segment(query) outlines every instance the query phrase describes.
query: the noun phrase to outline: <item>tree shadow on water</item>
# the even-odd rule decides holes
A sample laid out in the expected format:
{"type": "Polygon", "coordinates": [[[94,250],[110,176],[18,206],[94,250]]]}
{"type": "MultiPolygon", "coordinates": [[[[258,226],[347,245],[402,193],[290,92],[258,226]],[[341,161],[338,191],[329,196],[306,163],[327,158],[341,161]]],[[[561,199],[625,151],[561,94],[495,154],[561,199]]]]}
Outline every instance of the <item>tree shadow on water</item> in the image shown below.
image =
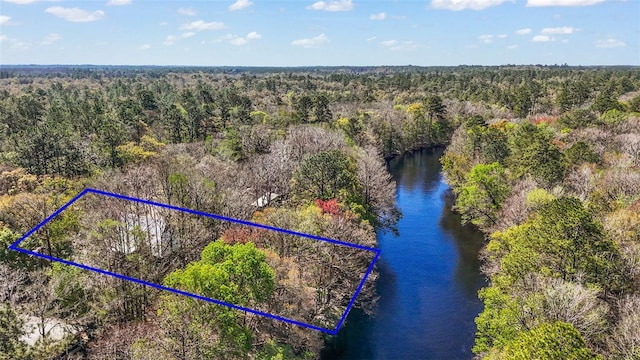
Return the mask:
{"type": "Polygon", "coordinates": [[[390,317],[394,316],[388,311],[394,308],[397,297],[396,275],[386,261],[382,257],[377,263],[377,269],[379,273],[379,277],[376,282],[376,291],[379,297],[378,305],[375,314],[371,315],[365,314],[362,310],[355,308],[351,310],[345,323],[341,328],[337,336],[328,337],[325,342],[325,347],[321,354],[321,359],[325,360],[334,359],[371,359],[375,358],[374,346],[379,339],[374,338],[375,326],[380,320],[379,318],[390,317]]]}
{"type": "Polygon", "coordinates": [[[466,296],[471,299],[477,299],[477,292],[481,287],[486,286],[486,279],[480,270],[481,262],[479,258],[479,253],[484,245],[484,236],[482,232],[474,226],[470,224],[462,225],[460,214],[452,210],[455,200],[452,192],[449,189],[444,195],[444,204],[439,222],[439,224],[444,233],[452,240],[458,253],[458,260],[456,265],[455,276],[456,283],[466,296]]]}
{"type": "Polygon", "coordinates": [[[441,177],[440,171],[441,167],[439,160],[443,152],[442,148],[435,148],[433,149],[425,149],[417,151],[413,153],[409,153],[391,160],[388,165],[389,172],[391,173],[399,186],[411,190],[421,187],[424,191],[428,192],[437,187],[441,177]]]}

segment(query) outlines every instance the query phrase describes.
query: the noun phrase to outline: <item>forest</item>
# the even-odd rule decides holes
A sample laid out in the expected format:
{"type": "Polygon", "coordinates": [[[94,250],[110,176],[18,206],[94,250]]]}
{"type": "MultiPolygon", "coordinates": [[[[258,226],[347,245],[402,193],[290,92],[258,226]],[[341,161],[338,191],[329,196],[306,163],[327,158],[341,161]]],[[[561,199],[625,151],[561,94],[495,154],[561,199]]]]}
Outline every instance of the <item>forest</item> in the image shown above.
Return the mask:
{"type": "MultiPolygon", "coordinates": [[[[476,320],[475,356],[486,359],[636,359],[640,357],[640,70],[634,67],[505,66],[420,67],[232,68],[65,66],[0,66],[0,359],[80,358],[101,359],[316,359],[331,335],[25,255],[7,247],[84,189],[88,187],[376,248],[376,232],[393,231],[402,215],[396,205],[396,187],[384,161],[421,148],[444,147],[443,170],[456,198],[454,209],[487,235],[481,261],[490,285],[478,293],[485,307],[476,320]],[[60,340],[53,337],[52,320],[69,330],[60,340]],[[26,342],[27,323],[32,325],[37,341],[26,342]]],[[[252,228],[164,213],[89,197],[53,220],[20,245],[61,259],[82,260],[113,272],[150,280],[163,285],[277,313],[322,326],[335,325],[372,258],[363,253],[265,233],[252,228]]],[[[376,316],[375,268],[354,306],[376,316]]]]}

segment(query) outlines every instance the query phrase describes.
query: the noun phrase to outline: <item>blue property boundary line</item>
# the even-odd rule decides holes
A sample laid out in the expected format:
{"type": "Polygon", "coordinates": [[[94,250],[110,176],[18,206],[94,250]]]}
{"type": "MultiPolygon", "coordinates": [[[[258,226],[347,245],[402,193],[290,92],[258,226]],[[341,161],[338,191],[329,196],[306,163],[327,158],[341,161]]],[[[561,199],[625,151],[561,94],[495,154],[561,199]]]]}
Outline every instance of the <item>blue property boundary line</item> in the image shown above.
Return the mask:
{"type": "Polygon", "coordinates": [[[61,263],[102,274],[182,295],[258,315],[334,335],[338,333],[362,288],[366,280],[372,271],[381,251],[378,249],[313,235],[293,231],[243,220],[198,211],[123,195],[90,188],[86,188],[64,205],[16,241],[10,245],[9,249],[26,254],[61,263]],[[375,254],[371,262],[336,327],[332,329],[324,328],[292,319],[241,306],[164,286],[146,281],[78,263],[20,248],[18,245],[82,197],[88,193],[92,193],[124,200],[132,201],[216,219],[303,237],[334,244],[372,252],[375,254]]]}

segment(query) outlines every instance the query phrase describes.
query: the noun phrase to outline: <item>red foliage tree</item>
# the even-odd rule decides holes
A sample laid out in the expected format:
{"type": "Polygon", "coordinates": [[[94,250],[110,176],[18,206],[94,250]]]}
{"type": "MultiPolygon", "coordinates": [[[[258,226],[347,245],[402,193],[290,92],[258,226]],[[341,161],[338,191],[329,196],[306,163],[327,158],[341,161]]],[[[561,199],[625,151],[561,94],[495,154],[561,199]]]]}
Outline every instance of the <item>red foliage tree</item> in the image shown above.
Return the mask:
{"type": "Polygon", "coordinates": [[[342,212],[336,198],[335,198],[328,200],[324,201],[321,199],[316,199],[316,203],[318,207],[320,207],[321,210],[323,214],[328,213],[332,215],[340,215],[343,213],[342,212]]]}

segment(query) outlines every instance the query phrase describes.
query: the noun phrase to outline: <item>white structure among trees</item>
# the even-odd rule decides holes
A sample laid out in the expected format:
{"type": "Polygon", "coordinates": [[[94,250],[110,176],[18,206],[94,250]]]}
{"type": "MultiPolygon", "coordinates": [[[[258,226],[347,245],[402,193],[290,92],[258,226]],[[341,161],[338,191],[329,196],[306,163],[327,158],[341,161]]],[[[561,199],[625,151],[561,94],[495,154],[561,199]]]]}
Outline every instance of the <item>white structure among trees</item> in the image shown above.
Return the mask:
{"type": "Polygon", "coordinates": [[[144,243],[148,246],[152,254],[157,257],[161,257],[178,248],[178,243],[173,241],[169,232],[167,224],[163,216],[159,215],[157,209],[151,207],[147,213],[141,215],[128,213],[120,219],[123,225],[119,232],[119,241],[110,248],[114,251],[121,252],[128,255],[138,250],[144,243]]]}

